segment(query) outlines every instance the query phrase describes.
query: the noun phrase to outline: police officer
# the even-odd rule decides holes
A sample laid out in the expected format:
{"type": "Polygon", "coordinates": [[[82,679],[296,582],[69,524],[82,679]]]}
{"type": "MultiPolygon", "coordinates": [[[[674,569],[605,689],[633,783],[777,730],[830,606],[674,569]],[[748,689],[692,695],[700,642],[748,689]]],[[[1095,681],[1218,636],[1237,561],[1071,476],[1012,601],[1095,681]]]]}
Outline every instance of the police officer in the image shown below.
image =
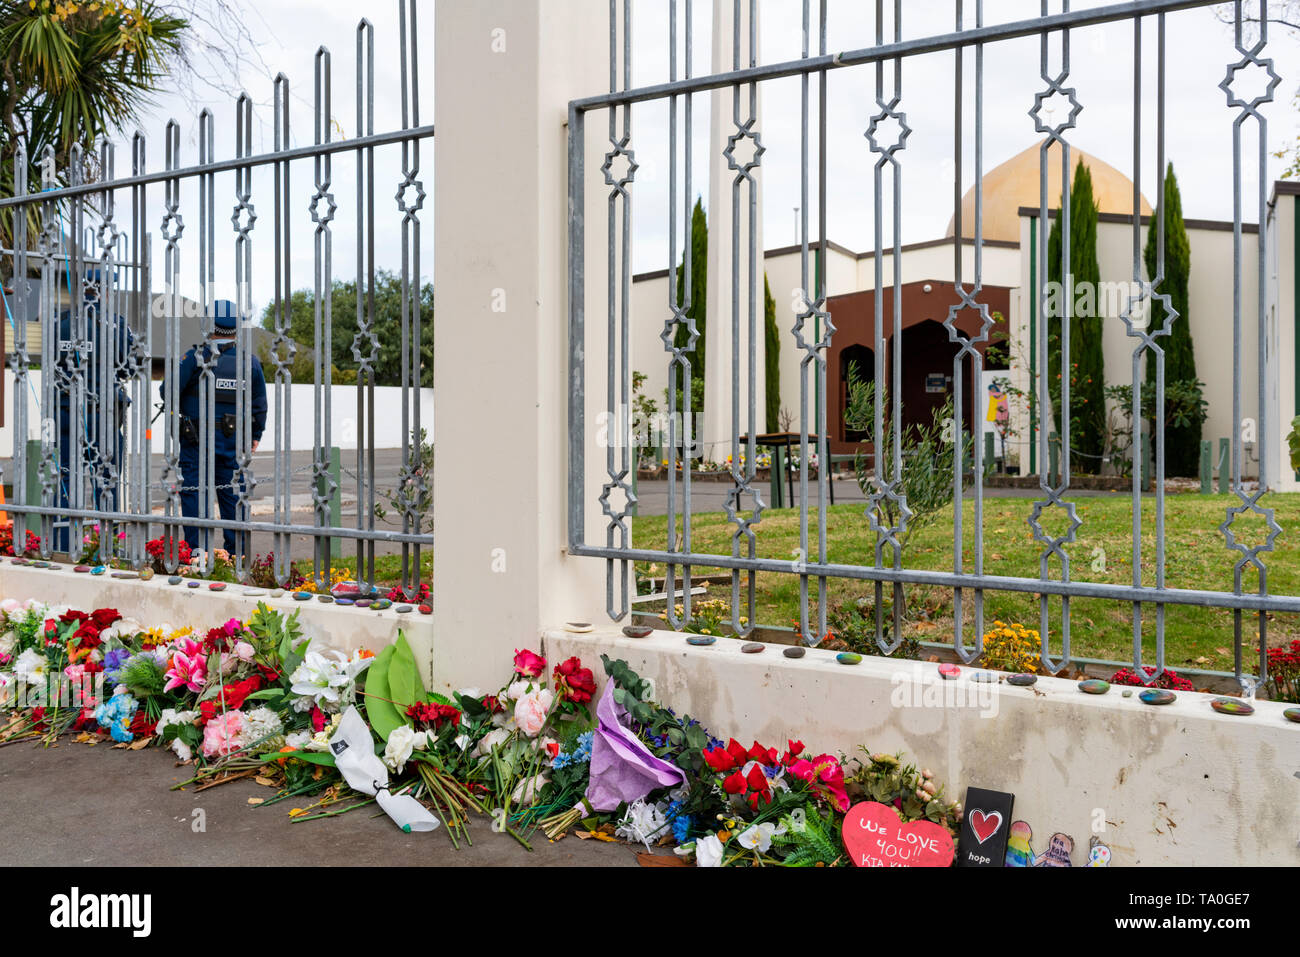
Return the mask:
{"type": "MultiPolygon", "coordinates": [[[[214,437],[214,480],[221,519],[231,523],[235,519],[237,496],[235,473],[238,469],[236,442],[236,422],[239,360],[235,339],[236,330],[240,318],[237,305],[227,299],[213,302],[213,329],[207,341],[190,349],[181,360],[178,377],[180,428],[180,469],[182,515],[200,518],[199,470],[202,451],[199,446],[199,426],[202,409],[202,372],[198,353],[202,350],[204,364],[217,357],[212,370],[215,389],[215,417],[209,428],[214,437]]],[[[264,429],[268,410],[264,375],[259,359],[251,355],[250,400],[245,413],[251,416],[247,432],[251,441],[250,452],[256,452],[264,429]]],[[[236,534],[232,528],[224,528],[223,546],[227,552],[236,552],[236,534]]],[[[194,549],[199,543],[198,527],[185,526],[185,541],[194,549]]],[[[165,381],[160,388],[165,402],[167,393],[165,381]]]]}
{"type": "MultiPolygon", "coordinates": [[[[84,276],[83,287],[86,338],[78,346],[74,339],[74,318],[71,310],[62,311],[59,319],[57,364],[60,376],[68,380],[59,390],[58,412],[60,473],[56,499],[61,507],[67,507],[73,484],[90,475],[91,496],[85,500],[85,507],[116,510],[116,488],[110,486],[101,493],[94,476],[115,466],[120,471],[124,462],[124,426],[130,398],[125,385],[131,377],[126,360],[134,343],[134,337],[122,315],[103,317],[101,307],[103,275],[99,269],[89,269],[84,276]],[[106,432],[102,436],[101,405],[101,374],[109,375],[116,381],[116,406],[106,432]],[[79,372],[84,386],[84,401],[81,406],[80,421],[75,423],[72,378],[79,372]],[[106,363],[115,367],[102,374],[101,332],[107,332],[113,342],[106,363]],[[72,475],[73,450],[79,444],[82,450],[82,476],[72,475]]],[[[55,551],[68,552],[69,529],[65,524],[55,531],[55,551]]]]}

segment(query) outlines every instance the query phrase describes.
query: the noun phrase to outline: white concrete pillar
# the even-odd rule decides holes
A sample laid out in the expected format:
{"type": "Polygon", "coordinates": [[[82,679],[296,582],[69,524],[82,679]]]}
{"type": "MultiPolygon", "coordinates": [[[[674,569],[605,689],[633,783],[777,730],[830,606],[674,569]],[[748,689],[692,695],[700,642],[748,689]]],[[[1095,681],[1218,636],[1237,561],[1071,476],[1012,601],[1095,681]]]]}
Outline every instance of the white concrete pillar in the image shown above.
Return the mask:
{"type": "MultiPolygon", "coordinates": [[[[766,432],[765,423],[763,310],[764,306],[761,165],[750,172],[756,186],[753,208],[755,262],[753,282],[749,274],[751,205],[749,184],[743,181],[737,193],[732,188],[738,174],[725,155],[730,137],[738,135],[735,93],[729,88],[711,92],[708,276],[704,411],[700,434],[703,457],[721,463],[731,452],[732,431],[745,435],[749,430],[749,306],[754,302],[756,432],[766,432]],[[739,305],[740,378],[733,377],[733,306],[739,305]],[[739,420],[732,417],[732,383],[740,390],[739,420]],[[733,266],[739,262],[739,285],[733,289],[733,266]],[[733,258],[733,236],[739,236],[738,257],[733,258]]],[[[736,67],[734,0],[714,0],[712,72],[729,72],[736,67]]],[[[739,64],[742,69],[757,61],[756,44],[751,55],[749,2],[740,3],[739,64]]],[[[752,162],[755,141],[747,135],[736,139],[733,156],[739,166],[752,162]]],[[[738,112],[741,125],[751,117],[749,89],[740,88],[738,112]]],[[[761,92],[755,96],[752,130],[761,134],[761,92]]]]}
{"type": "MultiPolygon", "coordinates": [[[[567,437],[567,103],[608,89],[608,6],[599,0],[463,0],[435,4],[435,312],[436,456],[434,475],[434,635],[431,649],[416,649],[431,665],[431,687],[497,687],[507,675],[514,648],[537,647],[541,629],[573,620],[599,621],[605,604],[604,561],[566,555],[567,437]]],[[[604,300],[604,229],[589,228],[587,303],[592,309],[604,300]]],[[[605,540],[597,501],[604,463],[588,442],[587,539],[605,540]]],[[[592,187],[584,192],[591,227],[604,223],[605,193],[592,187]]],[[[587,181],[598,181],[603,154],[600,136],[588,135],[587,181]]],[[[604,356],[604,322],[589,321],[588,356],[604,356]]],[[[587,425],[594,427],[604,388],[589,387],[587,425]]]]}

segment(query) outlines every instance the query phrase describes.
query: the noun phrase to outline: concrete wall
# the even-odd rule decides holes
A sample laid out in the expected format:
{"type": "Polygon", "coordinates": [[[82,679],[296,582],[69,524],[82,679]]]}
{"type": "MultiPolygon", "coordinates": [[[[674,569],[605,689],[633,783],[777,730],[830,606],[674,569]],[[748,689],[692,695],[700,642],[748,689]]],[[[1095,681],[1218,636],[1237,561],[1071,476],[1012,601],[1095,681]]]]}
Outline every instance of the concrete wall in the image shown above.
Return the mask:
{"type": "MultiPolygon", "coordinates": [[[[397,449],[402,447],[402,396],[400,387],[375,387],[374,392],[375,414],[374,448],[397,449]]],[[[314,385],[294,384],[289,386],[289,419],[291,426],[290,447],[294,450],[312,450],[315,445],[314,385]]],[[[335,385],[331,397],[332,443],[345,450],[357,448],[356,386],[335,385]]],[[[14,377],[7,373],[3,376],[5,420],[0,429],[0,458],[13,455],[15,408],[14,377]]],[[[30,387],[26,390],[28,405],[28,439],[39,439],[41,435],[41,372],[37,370],[29,373],[30,387]]],[[[434,431],[434,394],[432,388],[421,388],[419,392],[421,422],[432,442],[434,431]]],[[[274,430],[278,401],[276,388],[267,384],[268,413],[266,432],[263,439],[263,452],[274,448],[274,430]]],[[[153,425],[150,450],[158,455],[164,452],[165,433],[161,416],[153,425]]],[[[158,396],[156,382],[151,387],[149,401],[156,406],[158,396]]],[[[128,433],[128,449],[131,441],[128,433]]]]}
{"type": "Polygon", "coordinates": [[[1113,687],[1106,696],[1085,695],[1068,679],[1040,678],[1032,688],[939,679],[936,665],[868,657],[855,667],[836,664],[833,653],[811,649],[803,660],[789,661],[773,645],[753,656],[740,653],[741,641],[725,638],[707,649],[687,646],[683,636],[664,632],[636,641],[608,628],[589,634],[546,631],[543,650],[551,661],[577,655],[603,679],[599,653],[625,659],[636,672],[654,682],[658,700],[701,721],[715,736],[782,747],[788,737],[801,739],[813,752],[905,751],[907,760],[931,769],[957,801],[970,785],[1014,793],[1013,818],[1031,825],[1035,852],[1058,830],[1074,838],[1073,865],[1084,865],[1095,825],[1113,853],[1112,865],[1300,865],[1300,784],[1293,776],[1300,764],[1300,726],[1282,718],[1283,705],[1260,701],[1253,717],[1233,717],[1213,712],[1208,694],[1180,693],[1173,705],[1149,706],[1113,687]]]}

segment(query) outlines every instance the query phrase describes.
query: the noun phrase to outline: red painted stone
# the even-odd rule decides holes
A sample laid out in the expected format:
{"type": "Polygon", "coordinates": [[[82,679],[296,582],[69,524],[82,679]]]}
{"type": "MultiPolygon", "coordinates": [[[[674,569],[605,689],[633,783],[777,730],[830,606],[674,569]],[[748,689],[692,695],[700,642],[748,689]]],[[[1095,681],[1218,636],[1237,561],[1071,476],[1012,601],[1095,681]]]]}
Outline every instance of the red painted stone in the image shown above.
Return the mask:
{"type": "Polygon", "coordinates": [[[842,832],[845,846],[854,865],[864,867],[945,867],[951,865],[955,852],[953,837],[946,828],[926,820],[904,824],[892,807],[876,802],[865,802],[851,807],[844,820],[842,832]]]}
{"type": "Polygon", "coordinates": [[[422,604],[418,606],[419,613],[426,615],[431,615],[433,610],[431,606],[427,604],[422,604]]]}

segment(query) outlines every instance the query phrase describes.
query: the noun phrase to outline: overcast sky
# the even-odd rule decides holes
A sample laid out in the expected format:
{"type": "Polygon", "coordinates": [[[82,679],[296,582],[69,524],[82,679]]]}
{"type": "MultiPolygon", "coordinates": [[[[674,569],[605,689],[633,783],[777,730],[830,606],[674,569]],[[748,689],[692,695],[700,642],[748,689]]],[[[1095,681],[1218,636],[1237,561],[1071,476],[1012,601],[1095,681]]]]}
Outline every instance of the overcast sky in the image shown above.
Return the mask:
{"type": "MultiPolygon", "coordinates": [[[[355,136],[355,30],[359,11],[371,18],[376,30],[376,129],[383,132],[400,124],[397,0],[361,5],[345,0],[282,0],[254,6],[244,0],[259,45],[242,75],[227,82],[254,97],[254,152],[272,149],[271,72],[284,71],[294,92],[292,145],[313,142],[313,58],[322,42],[332,50],[333,137],[355,136]]],[[[1208,7],[1167,15],[1166,149],[1178,172],[1186,217],[1232,218],[1232,122],[1235,116],[1218,87],[1234,54],[1231,29],[1208,7]]],[[[903,242],[943,236],[953,211],[953,54],[912,57],[903,66],[902,108],[913,131],[903,156],[903,242]]],[[[1134,48],[1131,22],[1073,31],[1070,80],[1084,108],[1069,141],[1131,175],[1133,148],[1132,88],[1134,48]]],[[[828,104],[829,238],[859,251],[873,247],[872,154],[863,134],[875,110],[873,68],[857,67],[830,73],[828,104]]],[[[992,44],[985,51],[983,140],[986,172],[1036,141],[1029,110],[1042,87],[1036,38],[992,44]]],[[[764,244],[769,248],[797,241],[794,207],[799,205],[799,79],[790,78],[761,85],[764,186],[764,244]]],[[[667,109],[661,102],[634,107],[636,235],[634,266],[638,271],[666,267],[667,109]]],[[[1294,143],[1300,126],[1296,102],[1300,37],[1275,27],[1268,50],[1283,78],[1268,108],[1270,147],[1294,143]]],[[[634,0],[633,51],[635,85],[665,80],[668,73],[667,4],[660,0],[634,0]]],[[[342,153],[333,160],[332,182],[336,197],[334,276],[345,279],[355,275],[355,164],[342,153]]],[[[186,164],[197,159],[198,129],[194,96],[167,93],[146,111],[150,168],[163,165],[163,127],[170,117],[178,119],[186,164]]],[[[801,41],[801,0],[760,0],[761,60],[772,63],[798,57],[801,41]]],[[[393,197],[401,173],[397,150],[380,155],[376,190],[379,266],[400,265],[399,219],[393,197]]],[[[294,166],[293,287],[309,287],[314,282],[312,228],[307,206],[314,188],[311,163],[294,166]]],[[[858,0],[828,0],[828,46],[831,51],[869,47],[875,35],[874,5],[858,0]]],[[[259,309],[271,298],[271,182],[266,169],[256,176],[253,295],[259,309]]],[[[1144,25],[1143,191],[1155,203],[1155,19],[1144,25]]],[[[906,0],[902,31],[907,39],[946,32],[955,28],[954,0],[906,0]]],[[[433,10],[428,0],[419,4],[421,122],[433,122],[433,10]]],[[[216,213],[217,263],[222,280],[233,281],[233,232],[229,224],[234,179],[218,177],[216,213]]],[[[185,283],[197,282],[197,185],[190,182],[183,197],[187,229],[182,255],[185,283]]],[[[215,113],[217,158],[234,153],[234,102],[209,92],[202,97],[215,113]]],[[[708,94],[697,98],[695,188],[707,202],[708,94]]],[[[974,182],[974,55],[967,53],[964,190],[974,182]]],[[[1039,15],[1040,0],[985,0],[986,25],[1039,15]]],[[[710,58],[711,4],[696,0],[695,73],[706,72],[710,58]]],[[[1254,124],[1247,124],[1244,143],[1246,219],[1254,221],[1255,153],[1254,124]]],[[[424,209],[422,274],[433,279],[432,196],[424,209]]],[[[161,268],[160,190],[150,209],[156,268],[161,268]]],[[[426,190],[432,193],[433,155],[427,144],[421,168],[426,190]]],[[[965,0],[966,24],[974,25],[975,0],[965,0]]],[[[125,147],[118,158],[119,176],[130,169],[125,147]]],[[[1280,173],[1281,161],[1269,158],[1269,182],[1280,173]]],[[[1059,66],[1059,43],[1052,41],[1052,69],[1059,66]]],[[[1075,0],[1073,9],[1105,4],[1075,0]]],[[[491,184],[467,184],[467,188],[500,188],[491,184]]],[[[604,122],[588,123],[598,136],[604,122]]]]}

